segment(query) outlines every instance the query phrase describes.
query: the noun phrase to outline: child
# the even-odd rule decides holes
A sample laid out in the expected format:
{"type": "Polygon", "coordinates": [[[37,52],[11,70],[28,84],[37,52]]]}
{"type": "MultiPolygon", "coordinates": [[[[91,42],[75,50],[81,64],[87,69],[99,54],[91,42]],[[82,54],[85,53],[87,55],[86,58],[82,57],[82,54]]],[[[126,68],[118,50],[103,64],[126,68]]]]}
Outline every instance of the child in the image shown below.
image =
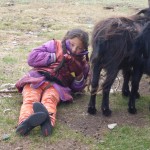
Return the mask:
{"type": "Polygon", "coordinates": [[[67,32],[62,41],[56,40],[51,40],[41,46],[37,48],[32,50],[28,58],[28,62],[29,66],[33,67],[25,76],[16,83],[16,86],[19,92],[22,92],[23,99],[23,103],[21,107],[18,125],[16,132],[23,136],[28,134],[33,128],[40,125],[43,136],[49,136],[52,132],[52,128],[54,127],[56,118],[57,104],[61,101],[72,101],[73,97],[71,96],[71,92],[75,92],[82,91],[85,86],[85,82],[88,75],[89,70],[88,57],[88,45],[89,39],[88,34],[84,31],[80,29],[74,29],[67,32]]]}

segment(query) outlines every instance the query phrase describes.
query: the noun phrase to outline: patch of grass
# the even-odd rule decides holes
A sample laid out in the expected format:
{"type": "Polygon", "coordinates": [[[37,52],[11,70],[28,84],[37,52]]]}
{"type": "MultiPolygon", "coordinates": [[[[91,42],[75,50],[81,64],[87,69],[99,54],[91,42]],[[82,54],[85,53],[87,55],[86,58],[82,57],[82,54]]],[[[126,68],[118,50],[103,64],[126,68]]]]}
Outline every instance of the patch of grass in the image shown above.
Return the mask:
{"type": "Polygon", "coordinates": [[[17,59],[13,57],[9,56],[5,56],[3,59],[3,62],[7,64],[15,64],[17,61],[17,59]]]}
{"type": "Polygon", "coordinates": [[[10,134],[14,131],[11,129],[14,129],[17,123],[16,115],[18,117],[19,105],[17,105],[18,100],[19,96],[18,95],[14,96],[16,95],[11,96],[11,94],[8,94],[7,97],[0,98],[0,107],[1,105],[0,109],[1,107],[0,112],[1,116],[0,117],[1,122],[0,123],[0,129],[3,129],[1,134],[4,133],[2,134],[6,133],[4,134],[8,133],[10,134]]]}
{"type": "Polygon", "coordinates": [[[11,23],[9,22],[1,22],[0,25],[0,30],[10,29],[9,28],[11,27],[11,23]]]}
{"type": "Polygon", "coordinates": [[[92,139],[84,137],[81,133],[77,132],[74,130],[72,130],[67,126],[57,123],[56,128],[54,128],[53,140],[51,141],[56,142],[57,142],[60,136],[61,137],[65,140],[66,138],[66,140],[68,139],[72,139],[85,143],[83,144],[88,143],[90,143],[88,144],[92,143],[91,139],[92,139]]]}
{"type": "Polygon", "coordinates": [[[150,146],[149,140],[150,142],[150,135],[149,137],[150,132],[150,128],[148,127],[140,129],[141,128],[128,126],[124,126],[116,129],[115,129],[109,133],[108,133],[104,139],[104,143],[100,144],[99,145],[99,149],[103,150],[107,149],[116,150],[148,150],[150,146]]]}
{"type": "Polygon", "coordinates": [[[1,81],[8,80],[2,75],[1,74],[0,79],[1,81]]]}
{"type": "MultiPolygon", "coordinates": [[[[1,120],[0,125],[0,131],[1,135],[5,134],[9,134],[10,136],[10,140],[4,145],[9,145],[9,143],[15,143],[18,145],[23,146],[25,141],[29,144],[27,145],[28,149],[37,149],[38,146],[39,148],[44,150],[44,149],[49,147],[48,145],[54,146],[55,147],[59,144],[67,141],[71,143],[72,141],[74,144],[74,141],[82,147],[86,146],[91,150],[99,150],[99,149],[103,150],[107,149],[116,150],[128,150],[133,149],[139,150],[144,149],[142,150],[146,150],[150,147],[149,140],[150,128],[144,127],[142,129],[138,127],[129,126],[123,125],[125,126],[119,126],[109,132],[105,132],[104,136],[102,140],[104,142],[98,141],[94,138],[90,136],[84,136],[82,133],[72,129],[67,125],[59,123],[59,121],[57,121],[52,136],[45,138],[40,135],[40,127],[37,127],[33,130],[32,131],[29,136],[25,137],[21,137],[15,134],[15,127],[17,124],[21,104],[22,100],[22,96],[17,94],[15,94],[11,96],[13,97],[0,98],[0,111],[1,115],[0,120],[1,120]]],[[[86,105],[88,101],[87,102],[89,96],[83,96],[82,99],[78,99],[78,97],[75,98],[75,102],[73,104],[71,103],[67,104],[69,105],[63,104],[65,105],[61,104],[58,108],[59,114],[60,112],[62,116],[64,111],[72,112],[76,112],[80,113],[84,110],[81,110],[81,105],[79,108],[78,101],[86,101],[86,105]]],[[[120,110],[120,106],[125,107],[126,107],[126,101],[124,104],[123,99],[123,97],[122,99],[120,94],[111,95],[113,107],[119,108],[120,110]]],[[[100,101],[101,96],[99,94],[98,99],[98,104],[101,100],[100,101]]],[[[147,98],[144,97],[143,99],[147,101],[147,98]]],[[[5,141],[1,142],[4,143],[5,141]]]]}
{"type": "Polygon", "coordinates": [[[39,33],[38,36],[40,37],[44,37],[48,39],[48,40],[55,39],[62,39],[63,35],[64,37],[65,31],[63,30],[55,30],[57,31],[52,31],[44,32],[44,31],[39,33]]]}
{"type": "Polygon", "coordinates": [[[24,146],[24,144],[22,144],[26,141],[28,143],[27,145],[28,149],[37,149],[37,146],[39,150],[40,149],[48,148],[49,143],[51,147],[53,144],[54,146],[54,147],[60,143],[61,143],[64,141],[72,142],[74,141],[78,144],[82,146],[83,145],[88,145],[88,146],[91,150],[93,146],[94,148],[96,144],[93,138],[88,137],[84,137],[81,133],[71,129],[67,126],[58,122],[57,122],[55,127],[53,131],[53,135],[49,137],[45,138],[40,134],[41,130],[40,131],[40,127],[37,127],[33,130],[31,132],[28,136],[24,137],[22,137],[18,135],[15,133],[16,127],[18,120],[20,108],[22,100],[22,99],[21,95],[16,95],[15,93],[12,97],[8,98],[9,97],[1,98],[0,99],[0,114],[1,112],[0,121],[1,119],[0,126],[0,130],[1,136],[5,134],[7,134],[10,136],[9,141],[1,141],[1,145],[5,143],[5,147],[10,144],[12,143],[16,143],[19,146],[24,146]]]}
{"type": "Polygon", "coordinates": [[[138,7],[144,7],[148,5],[148,1],[147,0],[143,0],[141,4],[141,1],[137,0],[132,1],[130,0],[114,0],[116,1],[110,0],[99,0],[99,4],[100,3],[103,5],[116,6],[117,5],[124,6],[133,7],[131,8],[138,7]]]}

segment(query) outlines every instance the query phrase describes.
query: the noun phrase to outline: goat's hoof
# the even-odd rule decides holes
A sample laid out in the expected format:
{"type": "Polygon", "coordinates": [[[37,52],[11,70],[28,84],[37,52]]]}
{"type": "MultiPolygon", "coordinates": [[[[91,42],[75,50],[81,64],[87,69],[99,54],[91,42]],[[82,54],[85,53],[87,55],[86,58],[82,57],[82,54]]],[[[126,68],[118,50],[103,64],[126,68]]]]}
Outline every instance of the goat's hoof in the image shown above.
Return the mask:
{"type": "Polygon", "coordinates": [[[88,107],[88,111],[87,112],[92,115],[96,114],[97,111],[95,107],[88,107]]]}
{"type": "Polygon", "coordinates": [[[111,116],[112,111],[109,109],[102,109],[103,115],[109,117],[107,116],[111,116]]]}
{"type": "Polygon", "coordinates": [[[131,114],[136,114],[137,113],[137,109],[135,108],[128,108],[128,112],[131,114]]]}
{"type": "Polygon", "coordinates": [[[140,95],[137,91],[136,96],[135,94],[136,99],[139,99],[140,97],[140,95]]]}
{"type": "Polygon", "coordinates": [[[129,97],[130,93],[130,91],[122,91],[122,95],[125,97],[129,97]]]}

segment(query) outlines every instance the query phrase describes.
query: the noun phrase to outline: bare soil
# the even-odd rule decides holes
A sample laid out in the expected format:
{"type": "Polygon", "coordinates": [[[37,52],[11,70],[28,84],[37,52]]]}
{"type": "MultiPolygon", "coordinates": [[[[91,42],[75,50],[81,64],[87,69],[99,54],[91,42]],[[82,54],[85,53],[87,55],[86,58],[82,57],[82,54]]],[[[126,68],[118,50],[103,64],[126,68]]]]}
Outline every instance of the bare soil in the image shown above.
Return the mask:
{"type": "MultiPolygon", "coordinates": [[[[66,124],[73,129],[77,130],[77,132],[81,132],[86,136],[90,135],[99,140],[103,137],[103,133],[105,133],[106,129],[108,132],[108,124],[111,124],[116,123],[120,126],[125,125],[141,127],[147,126],[149,121],[144,119],[144,113],[146,113],[150,106],[150,104],[146,106],[146,112],[140,111],[138,111],[138,113],[134,115],[129,114],[127,110],[127,105],[126,108],[116,108],[119,106],[113,106],[116,104],[112,104],[111,99],[113,97],[115,97],[115,93],[121,93],[122,82],[122,78],[121,78],[119,87],[117,87],[117,89],[114,93],[110,94],[110,104],[112,108],[112,114],[110,117],[106,117],[102,115],[100,108],[101,102],[101,100],[99,101],[98,99],[101,99],[100,94],[97,95],[97,111],[96,115],[89,115],[87,112],[87,108],[90,96],[90,94],[86,94],[86,96],[75,96],[75,98],[74,103],[78,103],[78,109],[70,110],[65,110],[63,111],[64,115],[63,116],[59,115],[58,116],[58,120],[63,123],[66,124]]],[[[148,81],[148,77],[144,75],[140,83],[140,87],[139,92],[141,97],[150,95],[150,84],[148,81]]],[[[123,100],[127,102],[129,98],[123,98],[123,100]]],[[[115,88],[115,82],[112,88],[115,88]]],[[[137,99],[138,102],[141,99],[137,99]]],[[[119,81],[114,81],[117,82],[119,81]]],[[[113,102],[116,103],[118,102],[113,102]]]]}

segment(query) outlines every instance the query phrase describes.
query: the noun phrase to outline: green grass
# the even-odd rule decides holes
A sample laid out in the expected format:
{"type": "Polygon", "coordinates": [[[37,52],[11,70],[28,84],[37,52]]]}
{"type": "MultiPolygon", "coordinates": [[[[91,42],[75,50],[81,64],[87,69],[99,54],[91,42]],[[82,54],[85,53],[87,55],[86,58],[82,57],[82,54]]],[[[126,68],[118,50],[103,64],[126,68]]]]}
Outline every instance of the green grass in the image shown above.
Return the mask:
{"type": "Polygon", "coordinates": [[[13,57],[9,56],[7,56],[3,58],[3,62],[7,64],[13,64],[17,63],[17,59],[13,57]]]}
{"type": "MultiPolygon", "coordinates": [[[[150,146],[149,140],[150,142],[150,135],[149,137],[150,132],[150,128],[148,124],[144,127],[138,127],[131,125],[132,126],[126,125],[119,125],[114,129],[109,132],[106,132],[102,142],[100,142],[97,146],[98,149],[103,150],[109,149],[112,150],[149,150],[150,146]]],[[[120,111],[125,113],[129,113],[127,111],[127,107],[128,99],[121,96],[121,94],[112,94],[110,97],[110,106],[113,112],[115,112],[119,113],[120,111]]],[[[137,100],[136,105],[136,106],[138,113],[144,113],[142,118],[144,118],[144,120],[148,120],[148,122],[150,121],[150,117],[149,115],[150,113],[148,108],[149,106],[150,100],[149,96],[142,96],[141,98],[137,100]]],[[[97,97],[98,102],[97,105],[97,109],[101,101],[101,95],[98,99],[97,97]]]]}
{"type": "MultiPolygon", "coordinates": [[[[10,136],[9,140],[3,141],[0,142],[1,144],[6,146],[12,143],[16,143],[18,145],[23,145],[25,140],[28,144],[28,149],[34,150],[38,148],[39,149],[43,149],[47,147],[47,149],[49,144],[54,146],[67,141],[72,143],[74,141],[82,146],[87,146],[91,150],[103,150],[107,149],[114,150],[148,150],[150,146],[150,138],[149,133],[150,135],[150,129],[149,125],[143,126],[142,128],[139,126],[119,125],[114,129],[105,131],[103,136],[101,140],[98,140],[91,136],[84,136],[80,131],[74,130],[68,126],[59,122],[60,121],[56,122],[56,125],[53,131],[53,135],[51,137],[45,138],[40,135],[40,128],[36,127],[31,133],[30,135],[24,138],[19,136],[15,134],[15,129],[19,115],[20,106],[21,106],[22,99],[21,95],[13,94],[12,97],[0,98],[0,108],[1,106],[0,112],[1,116],[0,117],[1,122],[0,123],[0,135],[8,134],[10,136]]],[[[118,111],[122,111],[126,110],[126,101],[123,97],[122,99],[120,94],[111,95],[111,103],[113,112],[118,111]]],[[[59,105],[58,109],[58,113],[61,115],[67,111],[70,112],[75,112],[78,110],[79,114],[82,110],[80,105],[79,107],[79,100],[76,96],[76,102],[73,104],[63,105],[59,105]]],[[[148,117],[148,113],[145,112],[149,110],[143,110],[146,106],[149,101],[149,97],[142,97],[137,104],[138,112],[143,112],[145,115],[145,119],[150,120],[148,117]]],[[[83,96],[84,105],[88,103],[86,101],[89,96],[83,96]]],[[[98,96],[97,100],[97,105],[99,105],[101,96],[98,96]]],[[[123,112],[126,113],[128,112],[123,112]]]]}
{"type": "Polygon", "coordinates": [[[104,143],[103,144],[99,144],[99,149],[100,149],[104,150],[108,148],[108,149],[115,150],[148,150],[150,147],[150,142],[149,144],[150,138],[149,133],[150,128],[148,127],[140,129],[141,128],[128,126],[124,126],[113,130],[112,132],[108,133],[104,139],[104,143]]]}
{"type": "Polygon", "coordinates": [[[28,144],[29,149],[36,149],[37,147],[42,148],[43,148],[45,144],[54,144],[52,145],[59,144],[60,140],[61,142],[67,140],[80,142],[84,145],[88,144],[89,146],[92,145],[93,147],[94,139],[85,137],[80,133],[72,130],[70,129],[65,125],[61,124],[58,122],[56,125],[56,126],[53,131],[53,136],[52,136],[48,138],[44,138],[39,134],[40,132],[40,128],[38,127],[33,130],[30,135],[25,138],[19,136],[15,134],[15,128],[17,124],[18,119],[19,115],[18,111],[19,112],[21,104],[21,95],[17,95],[15,94],[10,98],[1,98],[0,101],[0,107],[1,105],[0,114],[1,114],[0,119],[1,120],[0,125],[0,133],[1,135],[5,134],[9,134],[10,136],[10,140],[8,141],[0,141],[3,143],[18,143],[18,139],[21,142],[26,139],[28,141],[30,141],[29,146],[28,144]],[[42,145],[40,144],[43,143],[42,145]]]}

